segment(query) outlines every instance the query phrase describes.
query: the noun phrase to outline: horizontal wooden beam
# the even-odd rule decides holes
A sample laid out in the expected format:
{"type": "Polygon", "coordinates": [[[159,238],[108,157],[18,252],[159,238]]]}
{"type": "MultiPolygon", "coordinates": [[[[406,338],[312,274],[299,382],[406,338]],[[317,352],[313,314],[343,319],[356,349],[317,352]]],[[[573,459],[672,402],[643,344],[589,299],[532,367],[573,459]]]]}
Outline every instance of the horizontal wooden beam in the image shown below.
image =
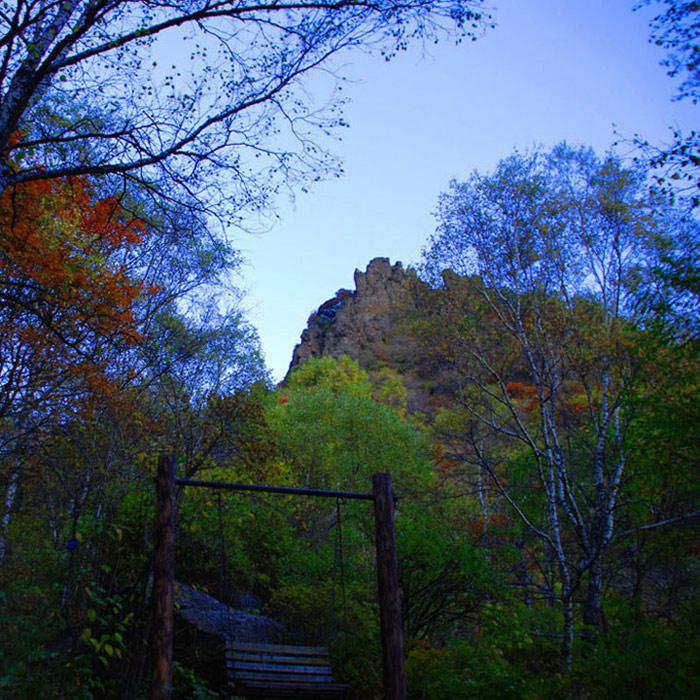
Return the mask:
{"type": "MultiPolygon", "coordinates": [[[[238,491],[274,493],[289,495],[336,498],[355,500],[374,500],[374,493],[361,493],[342,491],[336,491],[275,486],[246,484],[210,481],[202,481],[178,478],[174,481],[180,486],[211,488],[238,491]]],[[[393,500],[397,502],[398,498],[394,495],[393,500]]]]}

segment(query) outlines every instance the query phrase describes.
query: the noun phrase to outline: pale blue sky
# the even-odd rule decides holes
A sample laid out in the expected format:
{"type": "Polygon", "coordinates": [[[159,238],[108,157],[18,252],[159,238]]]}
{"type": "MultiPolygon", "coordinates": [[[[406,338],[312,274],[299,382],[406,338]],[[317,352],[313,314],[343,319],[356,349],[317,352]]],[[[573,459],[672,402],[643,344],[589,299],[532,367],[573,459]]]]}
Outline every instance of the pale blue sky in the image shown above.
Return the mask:
{"type": "Polygon", "coordinates": [[[667,141],[672,124],[694,125],[697,107],[672,101],[676,85],[659,64],[663,52],[648,43],[650,10],[634,13],[632,0],[499,0],[493,3],[497,26],[478,41],[457,46],[445,41],[425,56],[417,48],[386,64],[380,57],[347,56],[344,73],[354,80],[344,91],[353,101],[344,111],[350,126],[331,150],[343,159],[345,176],[319,184],[308,194],[299,194],[295,203],[279,202],[279,221],[267,234],[235,238],[248,261],[241,282],[247,293],[244,305],[259,333],[266,359],[276,381],[283,378],[310,313],[342,287],[353,289],[354,269],[364,269],[372,258],[381,256],[411,264],[419,260],[421,247],[435,227],[436,200],[452,178],[466,178],[473,169],[487,171],[516,148],[523,150],[539,143],[549,147],[562,140],[591,146],[602,153],[616,140],[614,124],[621,135],[630,138],[637,132],[656,142],[667,141]]]}

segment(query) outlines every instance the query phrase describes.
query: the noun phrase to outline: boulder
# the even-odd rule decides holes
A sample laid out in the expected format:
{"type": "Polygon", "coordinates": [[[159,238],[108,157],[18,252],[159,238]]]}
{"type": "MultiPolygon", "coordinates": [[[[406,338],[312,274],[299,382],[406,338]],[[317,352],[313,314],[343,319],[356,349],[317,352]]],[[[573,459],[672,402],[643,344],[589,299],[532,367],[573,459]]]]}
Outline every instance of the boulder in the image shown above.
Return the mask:
{"type": "Polygon", "coordinates": [[[226,639],[251,643],[282,643],[286,637],[285,629],[278,623],[264,616],[231,608],[202,591],[177,583],[175,589],[175,612],[174,657],[176,661],[192,669],[215,689],[223,690],[227,684],[225,658],[226,639]]]}

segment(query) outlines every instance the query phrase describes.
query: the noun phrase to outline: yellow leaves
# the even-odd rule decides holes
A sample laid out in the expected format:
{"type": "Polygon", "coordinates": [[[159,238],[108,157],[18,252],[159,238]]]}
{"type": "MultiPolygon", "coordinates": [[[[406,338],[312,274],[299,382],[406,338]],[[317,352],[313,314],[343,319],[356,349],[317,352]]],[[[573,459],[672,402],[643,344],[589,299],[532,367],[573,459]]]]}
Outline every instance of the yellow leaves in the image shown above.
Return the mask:
{"type": "Polygon", "coordinates": [[[394,407],[402,417],[405,415],[407,406],[408,392],[398,372],[387,367],[384,367],[378,371],[372,374],[370,378],[373,386],[372,398],[376,401],[394,407]]]}
{"type": "Polygon", "coordinates": [[[286,381],[287,386],[290,391],[301,389],[311,390],[317,387],[324,387],[336,393],[352,393],[356,395],[369,396],[371,392],[371,386],[366,372],[360,369],[358,363],[347,356],[343,356],[337,360],[329,356],[318,359],[313,359],[295,368],[286,381]]]}

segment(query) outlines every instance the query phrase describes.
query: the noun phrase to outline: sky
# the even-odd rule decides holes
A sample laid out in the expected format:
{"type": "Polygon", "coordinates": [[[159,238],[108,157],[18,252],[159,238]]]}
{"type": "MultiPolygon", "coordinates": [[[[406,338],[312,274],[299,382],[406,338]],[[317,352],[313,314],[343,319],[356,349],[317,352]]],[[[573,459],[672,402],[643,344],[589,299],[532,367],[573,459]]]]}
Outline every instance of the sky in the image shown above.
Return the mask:
{"type": "MultiPolygon", "coordinates": [[[[563,140],[575,145],[589,145],[602,155],[619,139],[630,139],[637,133],[657,144],[669,141],[671,125],[693,126],[697,110],[688,102],[673,102],[677,85],[659,64],[664,52],[649,43],[649,8],[633,13],[634,0],[493,0],[496,26],[477,41],[456,45],[448,39],[426,52],[416,47],[389,62],[360,53],[346,56],[342,72],[352,80],[344,92],[352,101],[344,110],[349,126],[329,148],[343,161],[344,176],[318,184],[307,194],[299,193],[294,202],[279,201],[277,222],[266,234],[239,236],[234,240],[247,262],[237,283],[246,294],[243,304],[250,322],[257,328],[267,364],[275,381],[283,379],[309,315],[341,288],[354,289],[353,274],[378,256],[415,265],[430,234],[434,231],[437,200],[452,179],[466,179],[473,170],[488,172],[516,149],[526,150],[535,146],[550,147],[563,140]]],[[[630,154],[629,144],[616,148],[621,155],[630,154]]]]}

